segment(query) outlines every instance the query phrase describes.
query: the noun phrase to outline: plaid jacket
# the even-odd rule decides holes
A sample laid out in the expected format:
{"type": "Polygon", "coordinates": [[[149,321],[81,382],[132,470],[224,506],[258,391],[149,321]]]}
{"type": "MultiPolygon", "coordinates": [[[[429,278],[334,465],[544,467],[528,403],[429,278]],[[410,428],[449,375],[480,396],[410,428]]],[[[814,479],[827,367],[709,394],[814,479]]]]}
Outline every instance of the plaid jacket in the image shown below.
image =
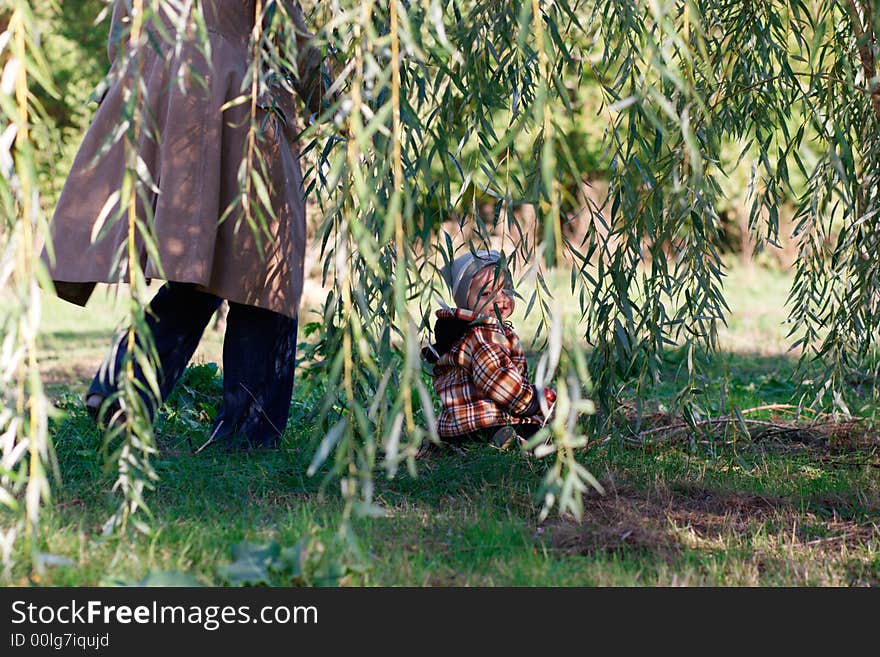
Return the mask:
{"type": "Polygon", "coordinates": [[[422,351],[428,362],[434,362],[433,384],[443,406],[438,421],[438,432],[441,437],[459,436],[481,429],[519,423],[541,424],[543,420],[535,387],[528,382],[528,367],[520,341],[509,324],[500,324],[495,317],[484,317],[478,320],[474,312],[458,308],[449,310],[443,309],[436,311],[435,338],[438,342],[422,351]]]}

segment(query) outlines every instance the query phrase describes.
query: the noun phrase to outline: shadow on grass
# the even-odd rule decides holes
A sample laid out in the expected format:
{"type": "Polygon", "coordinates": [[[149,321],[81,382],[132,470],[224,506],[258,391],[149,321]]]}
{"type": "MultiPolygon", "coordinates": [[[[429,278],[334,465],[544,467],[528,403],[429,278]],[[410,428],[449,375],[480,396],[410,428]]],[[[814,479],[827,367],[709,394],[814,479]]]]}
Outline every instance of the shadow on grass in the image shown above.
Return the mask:
{"type": "Polygon", "coordinates": [[[106,343],[107,349],[110,349],[112,339],[114,334],[113,330],[59,330],[39,334],[41,340],[56,342],[65,342],[72,351],[81,343],[86,342],[97,342],[106,343]]]}
{"type": "MultiPolygon", "coordinates": [[[[671,559],[688,548],[722,549],[754,534],[773,534],[806,546],[819,546],[830,549],[857,549],[879,538],[877,528],[869,522],[860,522],[859,513],[847,518],[836,510],[826,515],[820,511],[840,501],[823,497],[808,501],[683,485],[659,485],[646,489],[605,481],[607,496],[591,495],[585,507],[585,517],[579,522],[556,518],[546,524],[548,543],[568,553],[585,554],[633,549],[652,552],[671,559]]],[[[875,497],[869,513],[875,516],[879,506],[875,497]]]]}

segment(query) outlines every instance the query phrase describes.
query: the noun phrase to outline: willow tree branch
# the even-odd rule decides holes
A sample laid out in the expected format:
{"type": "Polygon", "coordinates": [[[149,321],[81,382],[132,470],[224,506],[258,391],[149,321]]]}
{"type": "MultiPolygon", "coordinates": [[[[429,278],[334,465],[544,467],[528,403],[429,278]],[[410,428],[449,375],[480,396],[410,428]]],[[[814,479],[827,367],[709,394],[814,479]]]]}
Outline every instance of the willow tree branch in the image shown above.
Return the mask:
{"type": "Polygon", "coordinates": [[[880,89],[877,84],[872,82],[876,74],[876,69],[873,48],[875,41],[875,36],[870,8],[865,10],[866,23],[863,24],[855,0],[848,0],[847,4],[858,48],[866,83],[873,88],[871,92],[871,102],[875,117],[880,123],[880,89]]]}

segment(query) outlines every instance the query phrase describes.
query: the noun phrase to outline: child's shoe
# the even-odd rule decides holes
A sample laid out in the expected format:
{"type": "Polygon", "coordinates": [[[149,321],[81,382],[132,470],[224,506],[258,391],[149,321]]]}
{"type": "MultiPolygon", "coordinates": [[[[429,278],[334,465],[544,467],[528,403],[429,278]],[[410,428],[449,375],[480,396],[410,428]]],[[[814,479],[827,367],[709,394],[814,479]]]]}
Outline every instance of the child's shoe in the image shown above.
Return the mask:
{"type": "Polygon", "coordinates": [[[516,432],[513,426],[509,425],[505,425],[497,430],[491,438],[490,444],[503,451],[508,450],[512,445],[519,444],[524,442],[516,432]]]}
{"type": "Polygon", "coordinates": [[[422,442],[415,456],[416,461],[430,458],[439,454],[443,451],[443,445],[435,443],[426,437],[422,442]]]}

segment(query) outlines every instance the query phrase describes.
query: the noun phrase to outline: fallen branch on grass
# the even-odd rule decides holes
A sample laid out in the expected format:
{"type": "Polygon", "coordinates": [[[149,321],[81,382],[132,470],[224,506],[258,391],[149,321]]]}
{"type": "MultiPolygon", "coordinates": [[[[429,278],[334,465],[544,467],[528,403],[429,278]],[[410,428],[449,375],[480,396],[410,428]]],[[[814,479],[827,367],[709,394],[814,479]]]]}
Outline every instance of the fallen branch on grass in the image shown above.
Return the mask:
{"type": "Polygon", "coordinates": [[[643,443],[648,436],[656,434],[663,434],[663,438],[670,439],[685,431],[708,426],[734,424],[742,424],[765,427],[781,431],[799,430],[801,428],[773,422],[727,416],[723,417],[697,421],[691,424],[684,421],[640,431],[634,439],[643,443]]]}
{"type": "Polygon", "coordinates": [[[735,426],[739,427],[752,439],[773,437],[793,433],[810,434],[823,427],[829,426],[848,431],[858,424],[867,421],[867,418],[853,417],[841,422],[832,414],[818,412],[810,408],[784,404],[769,404],[739,411],[737,414],[689,422],[681,420],[641,431],[633,437],[627,438],[628,442],[644,445],[653,436],[659,435],[653,442],[660,440],[668,441],[689,430],[699,430],[703,428],[735,426]],[[781,411],[796,411],[798,415],[808,411],[814,414],[814,418],[806,424],[786,423],[775,421],[751,419],[743,416],[757,412],[770,410],[781,411]],[[761,429],[755,436],[749,431],[749,427],[757,427],[761,429]]]}

